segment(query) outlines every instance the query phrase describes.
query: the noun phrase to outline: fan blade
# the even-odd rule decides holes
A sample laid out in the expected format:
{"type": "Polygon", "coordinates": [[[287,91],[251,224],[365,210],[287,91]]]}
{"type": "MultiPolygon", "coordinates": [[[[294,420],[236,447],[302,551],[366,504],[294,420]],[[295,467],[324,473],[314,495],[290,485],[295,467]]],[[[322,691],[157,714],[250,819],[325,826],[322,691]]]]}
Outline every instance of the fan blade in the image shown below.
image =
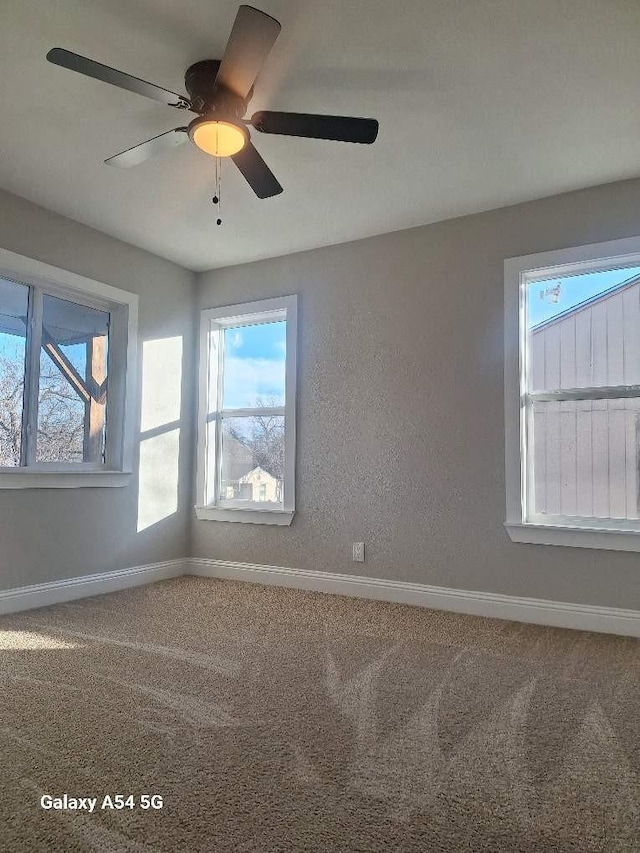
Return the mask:
{"type": "Polygon", "coordinates": [[[248,95],[263,64],[271,50],[281,30],[281,25],[276,19],[248,5],[240,5],[217,75],[216,82],[239,97],[244,98],[248,95]]]}
{"type": "Polygon", "coordinates": [[[164,104],[182,109],[189,109],[191,105],[187,98],[175,93],[92,60],[61,48],[53,48],[46,55],[47,60],[52,63],[133,92],[164,104]]]}
{"type": "Polygon", "coordinates": [[[261,111],[254,114],[250,122],[255,129],[263,133],[275,134],[367,144],[373,143],[378,135],[378,121],[373,119],[283,112],[261,111]]]}
{"type": "Polygon", "coordinates": [[[176,128],[152,138],[142,143],[104,160],[106,164],[123,168],[128,168],[137,165],[158,154],[168,149],[182,144],[188,140],[187,128],[176,128]]]}
{"type": "Polygon", "coordinates": [[[280,194],[283,189],[252,143],[248,142],[246,146],[239,152],[231,157],[236,165],[258,197],[262,199],[280,194]]]}

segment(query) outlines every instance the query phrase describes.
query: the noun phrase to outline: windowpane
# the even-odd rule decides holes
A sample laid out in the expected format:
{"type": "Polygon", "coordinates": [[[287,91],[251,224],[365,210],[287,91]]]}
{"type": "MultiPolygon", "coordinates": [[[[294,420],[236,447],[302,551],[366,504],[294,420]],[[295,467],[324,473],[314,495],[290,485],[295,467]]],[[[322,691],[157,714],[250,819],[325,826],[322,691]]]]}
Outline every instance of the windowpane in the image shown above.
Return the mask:
{"type": "Polygon", "coordinates": [[[15,467],[20,465],[21,455],[23,403],[25,374],[26,336],[29,290],[27,286],[0,278],[0,466],[15,467]]]}
{"type": "Polygon", "coordinates": [[[638,509],[640,446],[640,398],[591,401],[536,402],[533,406],[533,446],[534,511],[539,514],[608,519],[636,519],[640,517],[638,509]]]}
{"type": "Polygon", "coordinates": [[[537,282],[528,285],[527,303],[528,307],[527,327],[529,347],[529,389],[535,391],[613,385],[640,385],[640,267],[620,270],[609,270],[537,282]]]}
{"type": "Polygon", "coordinates": [[[37,462],[82,462],[103,463],[105,449],[109,313],[91,308],[45,294],[43,301],[42,347],[40,357],[39,407],[38,412],[37,462]]]}
{"type": "Polygon", "coordinates": [[[233,501],[252,501],[257,504],[266,502],[282,504],[283,498],[284,464],[284,416],[262,416],[222,419],[222,448],[220,482],[220,500],[224,502],[233,501]]]}
{"type": "Polygon", "coordinates": [[[285,400],[286,321],[281,321],[224,329],[224,338],[223,397],[222,405],[224,409],[252,408],[260,405],[275,407],[284,406],[285,400]]]}

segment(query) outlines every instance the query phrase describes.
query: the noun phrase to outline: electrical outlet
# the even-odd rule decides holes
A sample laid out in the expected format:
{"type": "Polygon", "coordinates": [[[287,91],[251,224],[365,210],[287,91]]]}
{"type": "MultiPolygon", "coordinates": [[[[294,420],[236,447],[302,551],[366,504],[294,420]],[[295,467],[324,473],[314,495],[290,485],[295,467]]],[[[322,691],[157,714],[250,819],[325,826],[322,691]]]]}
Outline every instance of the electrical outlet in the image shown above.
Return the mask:
{"type": "Polygon", "coordinates": [[[354,542],[352,545],[352,561],[359,562],[365,562],[365,542],[354,542]]]}

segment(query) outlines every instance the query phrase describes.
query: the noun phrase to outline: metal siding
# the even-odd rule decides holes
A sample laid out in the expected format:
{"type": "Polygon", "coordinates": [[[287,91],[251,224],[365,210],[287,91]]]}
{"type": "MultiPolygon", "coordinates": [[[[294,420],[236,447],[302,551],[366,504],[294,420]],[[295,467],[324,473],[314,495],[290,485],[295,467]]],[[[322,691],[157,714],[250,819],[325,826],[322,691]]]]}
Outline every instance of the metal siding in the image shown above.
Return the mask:
{"type": "Polygon", "coordinates": [[[606,329],[607,374],[607,385],[624,385],[624,351],[623,344],[624,326],[623,303],[622,294],[618,294],[605,302],[607,322],[606,329]]]}
{"type": "Polygon", "coordinates": [[[593,450],[591,405],[590,401],[577,401],[576,406],[576,429],[577,433],[576,448],[577,490],[577,515],[584,517],[589,517],[593,515],[593,450]]]}
{"type": "Polygon", "coordinates": [[[640,384],[640,287],[634,286],[622,294],[623,304],[623,325],[622,329],[624,361],[624,384],[640,384]]]}
{"type": "MultiPolygon", "coordinates": [[[[536,512],[571,516],[613,518],[638,518],[638,459],[640,400],[625,400],[548,402],[535,404],[533,418],[534,499],[536,512]]],[[[640,287],[639,283],[533,332],[530,339],[532,389],[537,391],[603,385],[640,384],[640,287]]]]}

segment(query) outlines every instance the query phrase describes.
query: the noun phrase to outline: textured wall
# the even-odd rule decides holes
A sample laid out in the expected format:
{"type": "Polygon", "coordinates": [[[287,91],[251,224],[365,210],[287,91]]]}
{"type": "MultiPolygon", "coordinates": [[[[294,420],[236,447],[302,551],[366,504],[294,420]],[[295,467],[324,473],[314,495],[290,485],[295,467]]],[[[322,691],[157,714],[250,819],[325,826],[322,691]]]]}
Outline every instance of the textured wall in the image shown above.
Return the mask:
{"type": "Polygon", "coordinates": [[[359,574],[502,593],[640,608],[639,557],[635,554],[511,543],[504,531],[503,260],[507,257],[640,234],[640,181],[634,179],[411,230],[200,275],[200,307],[212,307],[283,294],[299,293],[299,358],[297,512],[291,528],[193,521],[193,555],[359,574]],[[349,561],[352,540],[365,540],[368,560],[363,566],[349,561]]]}
{"type": "MultiPolygon", "coordinates": [[[[66,490],[0,490],[0,589],[143,564],[184,555],[188,550],[188,533],[191,498],[192,439],[193,314],[194,282],[192,273],[152,255],[6,193],[0,192],[0,247],[139,294],[139,327],[141,346],[151,339],[183,337],[184,343],[180,424],[178,510],[138,533],[138,477],[135,473],[128,487],[66,490]]],[[[136,442],[136,472],[140,450],[136,442]]]]}

